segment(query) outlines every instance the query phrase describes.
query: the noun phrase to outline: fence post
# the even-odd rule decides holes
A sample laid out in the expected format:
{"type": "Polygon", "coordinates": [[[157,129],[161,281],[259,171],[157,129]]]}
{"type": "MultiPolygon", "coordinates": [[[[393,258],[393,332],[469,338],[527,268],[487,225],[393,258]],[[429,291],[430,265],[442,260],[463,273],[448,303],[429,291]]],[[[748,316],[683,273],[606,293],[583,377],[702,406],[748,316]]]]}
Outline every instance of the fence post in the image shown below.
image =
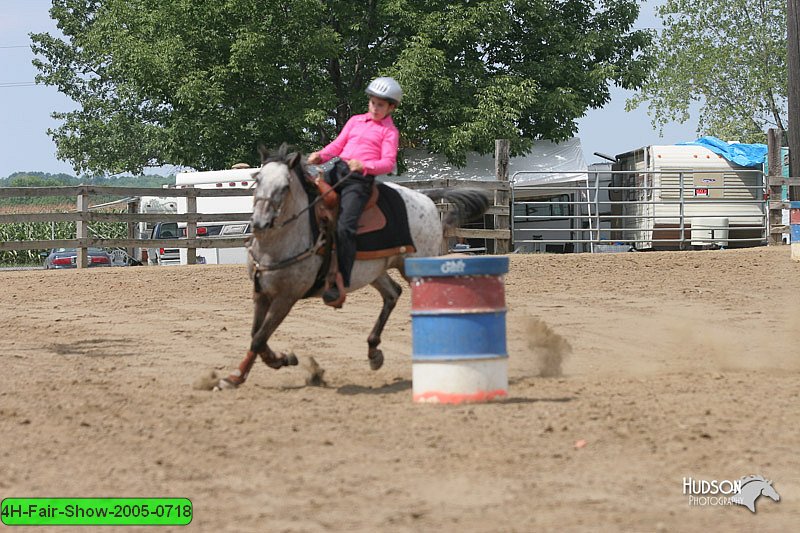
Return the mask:
{"type": "MultiPolygon", "coordinates": [[[[499,139],[495,141],[495,176],[497,181],[509,184],[509,174],[508,169],[509,163],[510,141],[506,139],[499,139]]],[[[494,215],[494,229],[509,230],[509,217],[513,215],[513,206],[510,205],[508,191],[500,190],[495,192],[494,205],[505,206],[509,207],[509,215],[494,215]]],[[[513,234],[510,239],[496,239],[494,253],[497,254],[505,254],[510,252],[513,234]]]]}
{"type": "Polygon", "coordinates": [[[778,128],[769,128],[767,137],[768,143],[768,169],[766,182],[768,197],[768,212],[767,223],[768,245],[779,245],[783,244],[781,228],[782,224],[782,188],[780,184],[776,184],[771,178],[782,178],[781,136],[778,128]]]}
{"type": "Polygon", "coordinates": [[[86,186],[80,188],[77,198],[77,212],[81,214],[76,223],[76,238],[79,242],[77,250],[76,264],[77,268],[86,268],[88,265],[88,255],[86,245],[86,240],[88,236],[88,225],[87,221],[88,209],[88,191],[86,186]]]}
{"type": "MultiPolygon", "coordinates": [[[[138,222],[130,221],[127,224],[127,239],[135,239],[139,238],[138,231],[138,222]]],[[[140,204],[140,199],[136,199],[128,202],[127,207],[127,214],[136,214],[139,212],[140,204]]],[[[126,250],[128,264],[132,264],[131,259],[141,258],[136,247],[127,247],[126,250]]]]}
{"type": "MultiPolygon", "coordinates": [[[[685,235],[686,231],[685,214],[685,193],[684,188],[685,180],[684,173],[680,171],[679,176],[679,230],[680,232],[679,249],[684,251],[686,248],[685,235]]],[[[659,180],[661,184],[660,186],[663,190],[663,182],[659,180]]],[[[653,225],[655,228],[655,220],[653,220],[653,225]]],[[[659,195],[664,193],[660,190],[659,195]]]]}
{"type": "MultiPolygon", "coordinates": [[[[196,190],[190,189],[190,193],[187,197],[187,213],[189,216],[187,223],[187,239],[193,241],[197,235],[197,219],[196,215],[197,211],[197,194],[196,190]]],[[[197,258],[196,247],[187,247],[187,264],[192,265],[196,264],[197,258]]]]}

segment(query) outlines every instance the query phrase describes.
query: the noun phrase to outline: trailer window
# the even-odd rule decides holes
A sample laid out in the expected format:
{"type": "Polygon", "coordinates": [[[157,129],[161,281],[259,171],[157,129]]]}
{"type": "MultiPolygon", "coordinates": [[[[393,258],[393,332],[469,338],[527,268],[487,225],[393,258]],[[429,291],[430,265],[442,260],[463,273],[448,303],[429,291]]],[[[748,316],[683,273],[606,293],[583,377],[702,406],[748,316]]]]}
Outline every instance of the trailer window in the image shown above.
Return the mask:
{"type": "Polygon", "coordinates": [[[570,202],[570,195],[564,194],[552,197],[538,199],[527,202],[516,202],[514,206],[514,216],[550,218],[557,217],[571,216],[573,212],[572,205],[570,202]]]}

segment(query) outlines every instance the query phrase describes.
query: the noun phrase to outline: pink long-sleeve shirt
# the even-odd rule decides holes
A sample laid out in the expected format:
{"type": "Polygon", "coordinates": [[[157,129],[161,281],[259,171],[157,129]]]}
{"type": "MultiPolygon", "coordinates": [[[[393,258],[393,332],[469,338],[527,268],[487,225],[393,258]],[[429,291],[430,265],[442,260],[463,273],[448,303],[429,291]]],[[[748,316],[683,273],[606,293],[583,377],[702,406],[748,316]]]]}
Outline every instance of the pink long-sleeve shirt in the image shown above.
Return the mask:
{"type": "Polygon", "coordinates": [[[321,150],[320,155],[323,162],[327,161],[336,156],[346,161],[353,159],[360,160],[363,165],[365,174],[374,175],[384,174],[393,170],[396,164],[399,141],[399,133],[390,115],[379,121],[372,120],[369,113],[352,116],[336,139],[321,150]]]}

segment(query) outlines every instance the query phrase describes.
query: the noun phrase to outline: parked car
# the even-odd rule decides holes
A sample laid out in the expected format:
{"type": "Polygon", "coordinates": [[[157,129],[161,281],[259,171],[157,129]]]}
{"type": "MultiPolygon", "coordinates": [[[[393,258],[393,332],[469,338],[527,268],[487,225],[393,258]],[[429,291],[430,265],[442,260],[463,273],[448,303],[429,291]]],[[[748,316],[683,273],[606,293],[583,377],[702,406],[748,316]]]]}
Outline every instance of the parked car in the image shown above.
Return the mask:
{"type": "MultiPolygon", "coordinates": [[[[77,268],[77,248],[58,248],[52,250],[46,255],[44,263],[45,269],[54,269],[77,268]]],[[[111,267],[113,258],[112,255],[100,248],[87,248],[88,264],[89,267],[111,267]]]]}

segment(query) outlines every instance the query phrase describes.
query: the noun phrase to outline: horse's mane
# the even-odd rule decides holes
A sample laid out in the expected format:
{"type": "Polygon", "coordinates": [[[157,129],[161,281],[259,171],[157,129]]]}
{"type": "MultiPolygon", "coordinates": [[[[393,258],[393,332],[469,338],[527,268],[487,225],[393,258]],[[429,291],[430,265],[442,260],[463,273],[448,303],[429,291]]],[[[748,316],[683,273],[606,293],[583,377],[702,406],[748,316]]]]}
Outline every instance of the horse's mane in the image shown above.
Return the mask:
{"type": "Polygon", "coordinates": [[[742,485],[743,486],[751,482],[758,481],[764,482],[768,484],[772,484],[771,483],[768,479],[767,481],[763,476],[757,475],[752,475],[745,477],[740,480],[742,485]]]}
{"type": "Polygon", "coordinates": [[[284,142],[280,146],[277,151],[273,152],[264,145],[260,143],[258,150],[261,157],[261,162],[262,166],[271,162],[277,162],[289,166],[290,174],[294,174],[299,182],[302,186],[309,198],[309,202],[319,194],[317,189],[312,183],[308,176],[305,164],[299,151],[294,151],[290,152],[290,146],[284,142]]]}

